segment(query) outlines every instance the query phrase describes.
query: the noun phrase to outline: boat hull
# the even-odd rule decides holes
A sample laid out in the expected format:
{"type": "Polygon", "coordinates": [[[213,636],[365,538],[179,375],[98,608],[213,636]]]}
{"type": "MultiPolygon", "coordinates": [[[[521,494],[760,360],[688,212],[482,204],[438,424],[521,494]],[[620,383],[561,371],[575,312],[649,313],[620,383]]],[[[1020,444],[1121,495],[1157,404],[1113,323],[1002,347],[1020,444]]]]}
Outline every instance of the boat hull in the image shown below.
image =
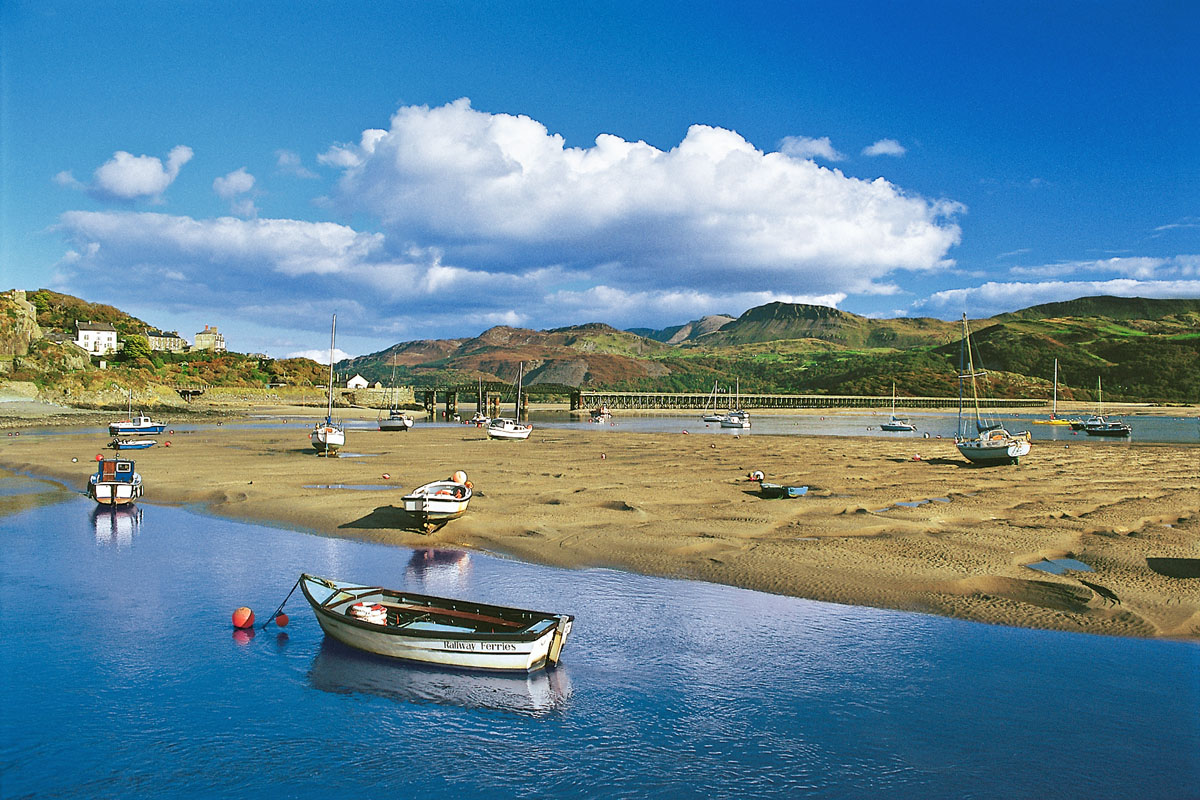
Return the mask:
{"type": "Polygon", "coordinates": [[[506,440],[521,440],[528,439],[532,431],[532,426],[516,423],[510,420],[501,421],[493,420],[486,429],[488,438],[506,440]]]}
{"type": "Polygon", "coordinates": [[[894,422],[888,422],[880,424],[880,429],[884,431],[897,432],[912,432],[916,430],[916,426],[910,423],[894,422]]]}
{"type": "Polygon", "coordinates": [[[115,436],[131,436],[161,434],[166,428],[166,423],[157,423],[149,425],[137,425],[118,423],[113,423],[109,425],[109,434],[115,436]]]}
{"type": "Polygon", "coordinates": [[[309,436],[312,447],[320,454],[335,453],[345,444],[345,432],[338,427],[329,425],[320,425],[313,429],[309,436]]]}
{"type": "Polygon", "coordinates": [[[568,615],[553,615],[389,591],[325,581],[306,575],[300,579],[301,588],[325,634],[348,646],[377,655],[426,664],[485,671],[528,672],[557,664],[572,627],[573,618],[568,615]],[[447,613],[480,618],[483,614],[524,621],[505,623],[508,627],[522,626],[509,632],[480,632],[445,622],[447,613]],[[384,625],[370,622],[347,613],[350,606],[359,602],[380,605],[388,609],[384,625]],[[412,616],[411,610],[422,608],[429,610],[425,615],[412,616]]]}
{"type": "Polygon", "coordinates": [[[425,522],[437,522],[457,518],[466,512],[472,496],[471,488],[452,481],[441,481],[424,485],[402,499],[404,510],[408,513],[419,517],[425,522]]]}
{"type": "Polygon", "coordinates": [[[1019,439],[1007,439],[1002,441],[970,440],[957,442],[957,447],[960,453],[970,461],[977,464],[1013,464],[1018,463],[1018,459],[1030,452],[1031,446],[1029,440],[1019,439]]]}
{"type": "Polygon", "coordinates": [[[379,431],[406,431],[414,425],[412,418],[389,418],[379,420],[379,431]]]}
{"type": "Polygon", "coordinates": [[[142,487],[140,476],[135,476],[135,480],[129,482],[113,481],[96,481],[94,475],[88,484],[87,495],[100,505],[107,506],[118,506],[134,504],[142,495],[142,487]]]}

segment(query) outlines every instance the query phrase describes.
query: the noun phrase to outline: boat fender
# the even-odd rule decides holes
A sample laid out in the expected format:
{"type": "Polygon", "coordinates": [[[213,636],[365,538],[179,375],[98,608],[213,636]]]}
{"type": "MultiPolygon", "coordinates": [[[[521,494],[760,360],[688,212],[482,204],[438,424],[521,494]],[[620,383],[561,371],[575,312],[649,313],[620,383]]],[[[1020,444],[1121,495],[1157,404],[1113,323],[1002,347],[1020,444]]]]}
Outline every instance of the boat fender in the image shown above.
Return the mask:
{"type": "Polygon", "coordinates": [[[761,482],[765,479],[765,474],[760,470],[754,470],[749,475],[749,480],[761,482]]]}

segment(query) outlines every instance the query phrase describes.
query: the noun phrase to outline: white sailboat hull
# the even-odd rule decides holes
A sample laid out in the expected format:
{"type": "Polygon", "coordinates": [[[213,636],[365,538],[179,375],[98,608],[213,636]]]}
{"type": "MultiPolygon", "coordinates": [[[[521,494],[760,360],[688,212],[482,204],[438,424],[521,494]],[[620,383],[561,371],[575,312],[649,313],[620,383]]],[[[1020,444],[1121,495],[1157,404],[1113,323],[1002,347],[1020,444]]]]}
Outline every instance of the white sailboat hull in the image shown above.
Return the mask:
{"type": "Polygon", "coordinates": [[[528,439],[532,431],[532,425],[521,424],[513,420],[499,419],[491,421],[486,430],[489,438],[507,440],[521,440],[528,439]]]}
{"type": "Polygon", "coordinates": [[[1012,436],[1003,431],[990,431],[989,434],[1003,434],[990,438],[973,439],[956,441],[956,445],[960,453],[973,463],[984,464],[1000,464],[1017,463],[1018,459],[1030,452],[1031,444],[1028,438],[1024,438],[1012,436]]]}
{"type": "Polygon", "coordinates": [[[320,453],[335,452],[345,444],[345,432],[336,425],[318,425],[314,428],[309,437],[313,448],[320,453]]]}

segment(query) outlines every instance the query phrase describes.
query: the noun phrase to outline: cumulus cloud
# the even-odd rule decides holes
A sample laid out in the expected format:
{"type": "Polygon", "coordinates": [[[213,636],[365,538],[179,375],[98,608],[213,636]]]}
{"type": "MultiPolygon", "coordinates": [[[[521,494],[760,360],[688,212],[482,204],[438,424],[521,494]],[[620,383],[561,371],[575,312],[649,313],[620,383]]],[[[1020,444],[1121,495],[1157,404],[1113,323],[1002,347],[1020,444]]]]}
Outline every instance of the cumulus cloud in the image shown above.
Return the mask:
{"type": "Polygon", "coordinates": [[[92,183],[86,189],[99,199],[125,201],[144,199],[157,200],[176,178],[180,170],[193,156],[192,148],[179,144],[169,152],[165,166],[159,158],[145,155],[136,156],[124,151],[116,151],[112,158],[94,171],[92,183]]]}
{"type": "Polygon", "coordinates": [[[1110,295],[1123,297],[1178,298],[1200,297],[1200,280],[1144,280],[1121,278],[1108,280],[1028,282],[989,282],[977,287],[940,291],[914,304],[914,309],[919,313],[941,316],[954,316],[965,312],[972,316],[988,316],[1044,303],[1065,301],[1084,296],[1110,295]]]}
{"type": "Polygon", "coordinates": [[[1173,277],[1200,276],[1200,255],[1185,254],[1168,257],[1116,257],[1105,259],[1068,261],[1036,266],[1013,266],[1010,271],[1014,276],[1043,278],[1087,274],[1111,274],[1143,280],[1168,278],[1173,277]]]}
{"type": "MultiPolygon", "coordinates": [[[[329,349],[311,349],[287,353],[284,358],[306,358],[327,366],[330,362],[330,353],[329,349]]],[[[334,362],[340,361],[353,357],[352,355],[340,349],[335,347],[333,351],[334,362]]]]}
{"type": "Polygon", "coordinates": [[[834,148],[829,137],[813,138],[798,136],[787,136],[780,143],[780,152],[791,157],[804,159],[819,158],[828,161],[837,161],[844,160],[845,156],[834,148]]]}
{"type": "Polygon", "coordinates": [[[217,195],[230,202],[232,212],[236,215],[242,217],[257,217],[257,208],[251,198],[241,196],[252,191],[255,185],[255,179],[242,167],[221,177],[214,179],[213,188],[217,195]]]}
{"type": "Polygon", "coordinates": [[[367,129],[357,145],[338,144],[321,156],[322,163],[343,169],[338,195],[347,211],[366,213],[379,220],[390,241],[439,247],[459,265],[485,264],[494,269],[519,269],[534,263],[558,263],[577,270],[604,263],[619,265],[633,283],[691,282],[736,277],[787,291],[862,292],[896,269],[937,270],[949,265],[948,252],[961,238],[954,218],[965,210],[959,203],[916,197],[881,179],[864,181],[784,153],[763,153],[733,131],[702,125],[692,125],[683,141],[668,151],[603,133],[589,148],[574,148],[530,117],[479,112],[464,98],[441,107],[405,107],[396,112],[387,131],[367,129]]]}
{"type": "Polygon", "coordinates": [[[900,157],[906,154],[906,149],[897,141],[893,139],[881,139],[863,149],[862,154],[866,156],[875,156],[886,155],[896,157],[900,157]]]}
{"type": "Polygon", "coordinates": [[[314,179],[318,177],[317,174],[308,169],[303,165],[301,157],[296,153],[292,151],[284,149],[280,149],[275,151],[277,162],[277,168],[280,173],[287,174],[307,179],[314,179]]]}

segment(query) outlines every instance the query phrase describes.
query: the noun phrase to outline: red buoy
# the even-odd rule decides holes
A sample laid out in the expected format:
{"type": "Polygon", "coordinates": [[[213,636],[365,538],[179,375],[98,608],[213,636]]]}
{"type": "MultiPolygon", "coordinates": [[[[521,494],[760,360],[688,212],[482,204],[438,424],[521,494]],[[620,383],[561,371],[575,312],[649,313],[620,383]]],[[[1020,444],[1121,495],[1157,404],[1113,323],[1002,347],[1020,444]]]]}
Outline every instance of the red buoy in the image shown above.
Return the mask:
{"type": "Polygon", "coordinates": [[[103,461],[103,454],[97,454],[94,459],[98,462],[103,461]]]}
{"type": "Polygon", "coordinates": [[[282,628],[287,626],[289,621],[289,617],[284,613],[279,613],[275,618],[275,622],[278,626],[282,628]]]}
{"type": "Polygon", "coordinates": [[[241,629],[251,628],[254,624],[254,613],[249,607],[239,607],[232,613],[232,622],[235,627],[241,629]]]}

